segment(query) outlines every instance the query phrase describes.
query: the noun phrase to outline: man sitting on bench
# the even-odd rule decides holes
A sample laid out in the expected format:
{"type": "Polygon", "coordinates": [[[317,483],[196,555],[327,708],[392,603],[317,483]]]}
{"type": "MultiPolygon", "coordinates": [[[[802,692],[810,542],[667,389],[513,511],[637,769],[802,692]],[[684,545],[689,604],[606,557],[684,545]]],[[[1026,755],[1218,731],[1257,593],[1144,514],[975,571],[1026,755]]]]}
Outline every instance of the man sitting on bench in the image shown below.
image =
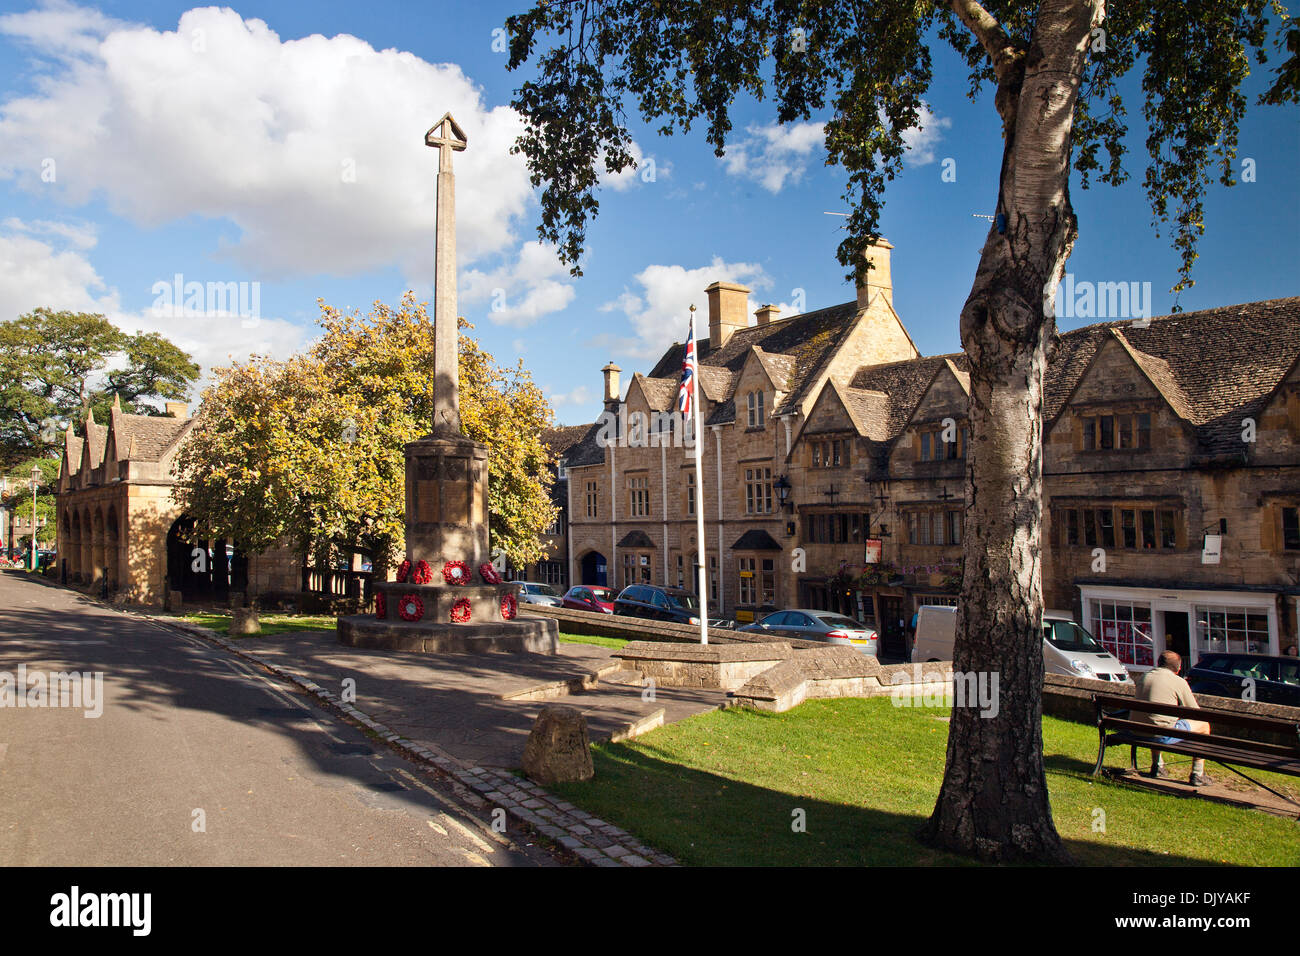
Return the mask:
{"type": "MultiPolygon", "coordinates": [[[[1179,676],[1181,657],[1175,651],[1165,650],[1159,657],[1157,666],[1146,673],[1137,689],[1137,699],[1150,702],[1199,709],[1198,704],[1186,680],[1179,676]]],[[[1134,716],[1161,727],[1198,733],[1209,733],[1211,728],[1206,721],[1179,719],[1156,713],[1141,713],[1134,716]]],[[[1193,787],[1208,786],[1212,781],[1204,772],[1204,758],[1194,758],[1189,782],[1193,787]]],[[[1152,748],[1152,766],[1149,777],[1167,776],[1159,749],[1152,748]]],[[[1164,736],[1155,738],[1157,742],[1169,744],[1176,743],[1182,738],[1164,736]]]]}

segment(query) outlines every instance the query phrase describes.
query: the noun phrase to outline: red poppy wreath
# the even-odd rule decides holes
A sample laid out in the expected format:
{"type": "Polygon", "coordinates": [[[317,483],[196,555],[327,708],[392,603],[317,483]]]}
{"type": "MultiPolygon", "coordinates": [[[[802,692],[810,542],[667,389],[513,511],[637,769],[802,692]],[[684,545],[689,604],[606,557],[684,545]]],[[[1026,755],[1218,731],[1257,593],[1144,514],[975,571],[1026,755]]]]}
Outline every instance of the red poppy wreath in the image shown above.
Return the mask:
{"type": "Polygon", "coordinates": [[[375,613],[377,618],[382,619],[386,619],[386,599],[383,592],[378,592],[375,596],[375,613]]]}
{"type": "Polygon", "coordinates": [[[502,578],[493,565],[489,562],[485,562],[479,566],[479,573],[482,579],[489,584],[498,585],[502,583],[502,578]]]}
{"type": "Polygon", "coordinates": [[[410,560],[404,560],[397,571],[397,582],[402,583],[406,582],[410,574],[412,566],[410,560]]]}
{"type": "Polygon", "coordinates": [[[471,607],[468,599],[462,598],[453,605],[450,612],[450,618],[453,623],[465,623],[470,620],[471,612],[471,607]]]}
{"type": "Polygon", "coordinates": [[[466,585],[470,583],[471,575],[467,564],[459,559],[445,563],[442,569],[444,579],[448,585],[466,585]]]}
{"type": "Polygon", "coordinates": [[[428,563],[421,559],[416,565],[411,579],[414,584],[421,585],[429,584],[432,580],[432,571],[428,563]]]}
{"type": "Polygon", "coordinates": [[[423,617],[424,607],[422,600],[414,594],[406,594],[399,599],[399,612],[402,619],[411,622],[418,621],[423,617]]]}
{"type": "Polygon", "coordinates": [[[506,620],[513,620],[517,614],[517,599],[513,593],[507,593],[501,597],[500,603],[501,615],[506,620]]]}

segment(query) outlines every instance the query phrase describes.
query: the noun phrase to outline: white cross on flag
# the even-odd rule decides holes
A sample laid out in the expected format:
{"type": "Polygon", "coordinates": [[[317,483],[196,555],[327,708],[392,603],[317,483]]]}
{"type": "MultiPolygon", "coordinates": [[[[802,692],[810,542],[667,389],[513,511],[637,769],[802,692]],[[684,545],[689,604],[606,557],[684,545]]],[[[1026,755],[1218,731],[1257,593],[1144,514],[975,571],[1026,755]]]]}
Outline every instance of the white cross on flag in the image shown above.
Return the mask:
{"type": "Polygon", "coordinates": [[[677,407],[682,416],[690,416],[692,408],[694,377],[696,373],[696,348],[694,330],[694,315],[692,314],[690,322],[689,331],[685,346],[681,380],[677,401],[677,407]]]}

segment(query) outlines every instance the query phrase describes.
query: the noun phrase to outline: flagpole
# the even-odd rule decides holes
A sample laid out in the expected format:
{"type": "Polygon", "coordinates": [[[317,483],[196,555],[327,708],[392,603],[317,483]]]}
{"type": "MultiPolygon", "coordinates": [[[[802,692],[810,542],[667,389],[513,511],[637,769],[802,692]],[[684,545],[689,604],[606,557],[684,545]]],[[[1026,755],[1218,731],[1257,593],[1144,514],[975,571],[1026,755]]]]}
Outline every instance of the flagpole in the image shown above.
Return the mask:
{"type": "Polygon", "coordinates": [[[708,645],[708,600],[706,568],[702,463],[703,440],[699,398],[700,358],[696,344],[694,321],[695,306],[691,305],[691,346],[695,352],[695,369],[692,378],[692,407],[694,418],[696,504],[697,530],[698,591],[700,606],[700,644],[708,645]]]}

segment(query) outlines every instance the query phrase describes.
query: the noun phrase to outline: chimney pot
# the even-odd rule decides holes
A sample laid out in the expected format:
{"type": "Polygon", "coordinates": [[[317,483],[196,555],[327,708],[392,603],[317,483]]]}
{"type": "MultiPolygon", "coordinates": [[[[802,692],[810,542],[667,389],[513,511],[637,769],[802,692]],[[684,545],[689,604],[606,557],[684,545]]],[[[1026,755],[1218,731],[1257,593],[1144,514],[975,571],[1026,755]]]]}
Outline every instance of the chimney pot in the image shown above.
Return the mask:
{"type": "Polygon", "coordinates": [[[619,373],[622,369],[610,361],[602,370],[604,378],[604,401],[607,405],[611,403],[617,403],[621,394],[619,373]]]}
{"type": "Polygon", "coordinates": [[[751,290],[741,284],[724,282],[714,282],[705,289],[708,302],[709,316],[709,348],[711,352],[722,347],[735,331],[748,327],[748,296],[751,290]]]}
{"type": "Polygon", "coordinates": [[[187,417],[187,403],[169,401],[165,403],[166,415],[175,418],[183,418],[187,417]]]}
{"type": "Polygon", "coordinates": [[[859,311],[865,309],[876,297],[882,297],[885,304],[892,308],[891,251],[893,247],[884,237],[869,246],[863,253],[872,266],[857,286],[857,303],[859,311]]]}

